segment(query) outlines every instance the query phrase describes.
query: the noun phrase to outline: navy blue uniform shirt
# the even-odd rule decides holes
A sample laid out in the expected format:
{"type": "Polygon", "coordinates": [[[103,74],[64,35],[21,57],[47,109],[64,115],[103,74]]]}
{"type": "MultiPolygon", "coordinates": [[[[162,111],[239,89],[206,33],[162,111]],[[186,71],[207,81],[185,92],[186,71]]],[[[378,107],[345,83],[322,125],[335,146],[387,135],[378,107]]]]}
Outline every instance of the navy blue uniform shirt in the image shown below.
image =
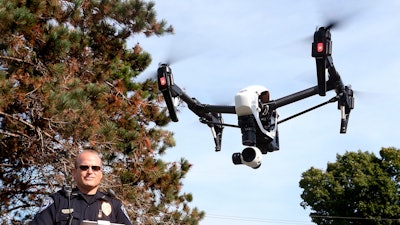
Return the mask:
{"type": "Polygon", "coordinates": [[[71,225],[80,225],[83,220],[97,221],[100,220],[110,221],[112,223],[118,223],[128,225],[132,225],[122,204],[118,199],[109,196],[99,191],[93,196],[82,194],[78,189],[74,189],[71,194],[69,208],[68,205],[68,199],[63,189],[47,197],[43,202],[39,212],[31,222],[30,225],[66,225],[69,217],[69,213],[71,208],[73,218],[71,225]]]}

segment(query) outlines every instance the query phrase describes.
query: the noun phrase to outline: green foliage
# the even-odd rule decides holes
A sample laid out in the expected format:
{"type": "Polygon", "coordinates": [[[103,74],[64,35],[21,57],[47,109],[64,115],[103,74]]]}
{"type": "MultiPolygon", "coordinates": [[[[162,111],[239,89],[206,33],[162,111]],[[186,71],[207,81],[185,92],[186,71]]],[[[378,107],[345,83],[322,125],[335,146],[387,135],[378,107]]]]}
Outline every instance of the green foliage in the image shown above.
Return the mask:
{"type": "Polygon", "coordinates": [[[303,192],[301,196],[303,200],[301,204],[304,208],[309,207],[312,209],[311,217],[314,222],[320,225],[359,224],[396,224],[400,222],[399,211],[400,213],[400,180],[399,176],[400,162],[400,150],[393,148],[382,148],[379,159],[375,154],[367,152],[348,152],[343,155],[337,155],[337,161],[334,163],[328,163],[326,171],[314,168],[313,167],[303,173],[300,183],[303,192]]]}
{"type": "Polygon", "coordinates": [[[139,43],[132,48],[127,48],[127,40],[138,35],[149,37],[173,33],[173,28],[163,20],[157,20],[153,2],[137,0],[54,0],[50,1],[34,0],[0,0],[0,65],[7,70],[0,72],[0,158],[0,212],[0,223],[20,223],[35,214],[43,196],[58,189],[66,182],[71,182],[69,172],[73,166],[73,158],[82,149],[95,149],[103,155],[106,171],[102,188],[112,188],[125,204],[132,219],[140,224],[172,223],[181,224],[196,224],[204,217],[204,213],[188,205],[192,200],[191,194],[180,192],[183,179],[192,166],[185,160],[178,162],[164,162],[158,157],[175,144],[172,133],[162,128],[170,122],[155,81],[148,80],[142,83],[135,82],[135,78],[151,63],[150,54],[142,50],[139,43]]]}

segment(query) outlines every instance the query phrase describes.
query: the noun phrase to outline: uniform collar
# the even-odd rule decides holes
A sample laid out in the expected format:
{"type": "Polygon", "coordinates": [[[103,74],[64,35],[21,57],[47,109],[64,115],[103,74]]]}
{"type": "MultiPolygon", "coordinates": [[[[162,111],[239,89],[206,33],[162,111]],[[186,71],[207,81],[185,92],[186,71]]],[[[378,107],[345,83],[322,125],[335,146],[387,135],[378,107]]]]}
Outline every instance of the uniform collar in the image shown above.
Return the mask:
{"type": "Polygon", "coordinates": [[[97,191],[95,195],[87,195],[83,193],[77,188],[75,188],[72,193],[71,198],[75,197],[83,199],[89,204],[90,204],[97,201],[98,200],[108,201],[108,198],[107,200],[106,195],[98,190],[97,191]],[[88,197],[89,196],[91,197],[88,197]]]}

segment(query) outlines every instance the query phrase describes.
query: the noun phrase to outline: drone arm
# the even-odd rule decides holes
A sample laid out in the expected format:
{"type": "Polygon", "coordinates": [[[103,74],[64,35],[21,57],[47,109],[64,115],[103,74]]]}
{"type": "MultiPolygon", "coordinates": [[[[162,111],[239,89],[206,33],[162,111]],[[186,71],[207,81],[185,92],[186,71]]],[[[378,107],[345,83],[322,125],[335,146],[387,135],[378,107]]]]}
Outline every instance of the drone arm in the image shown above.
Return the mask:
{"type": "Polygon", "coordinates": [[[327,64],[327,68],[329,75],[329,79],[327,82],[327,84],[331,86],[335,89],[337,94],[339,94],[343,92],[345,88],[340,76],[335,67],[333,63],[333,60],[331,56],[328,56],[326,60],[327,64]]]}
{"type": "MultiPolygon", "coordinates": [[[[326,86],[326,91],[335,90],[337,95],[338,96],[327,102],[338,101],[338,106],[341,111],[341,124],[340,133],[346,133],[349,116],[350,112],[354,107],[354,101],[353,92],[350,86],[345,86],[343,83],[339,74],[336,70],[334,66],[332,57],[330,55],[326,57],[326,65],[329,75],[329,79],[325,82],[326,86]]],[[[278,108],[295,102],[315,95],[320,94],[320,86],[315,86],[308,89],[274,100],[267,103],[270,107],[270,111],[278,108]]]]}
{"type": "Polygon", "coordinates": [[[171,86],[171,90],[174,97],[180,96],[179,97],[185,102],[186,102],[190,110],[200,117],[204,117],[205,114],[210,113],[223,113],[234,114],[236,113],[235,108],[235,106],[215,105],[201,104],[198,100],[187,95],[180,87],[175,84],[175,85],[171,86]]]}
{"type": "Polygon", "coordinates": [[[354,99],[353,92],[351,88],[351,86],[345,86],[343,83],[339,74],[336,70],[334,66],[332,57],[328,56],[326,60],[327,62],[327,67],[329,74],[329,79],[327,83],[329,83],[336,91],[336,92],[339,97],[338,104],[338,108],[341,112],[341,120],[340,133],[346,133],[347,131],[347,126],[351,110],[354,108],[354,99]]]}
{"type": "Polygon", "coordinates": [[[207,124],[210,127],[215,144],[215,151],[220,151],[221,149],[222,134],[223,130],[223,125],[221,113],[228,113],[235,114],[236,112],[234,106],[209,105],[203,104],[196,99],[189,96],[178,86],[175,84],[170,87],[171,89],[171,93],[173,97],[178,97],[185,102],[190,110],[200,117],[200,122],[207,124]]]}
{"type": "MultiPolygon", "coordinates": [[[[314,86],[314,87],[309,88],[302,91],[297,92],[293,94],[268,102],[269,107],[270,105],[270,110],[273,110],[278,108],[304,99],[318,94],[319,93],[319,89],[318,86],[314,86]]],[[[333,89],[333,85],[329,85],[327,86],[328,90],[332,90],[333,89]]]]}

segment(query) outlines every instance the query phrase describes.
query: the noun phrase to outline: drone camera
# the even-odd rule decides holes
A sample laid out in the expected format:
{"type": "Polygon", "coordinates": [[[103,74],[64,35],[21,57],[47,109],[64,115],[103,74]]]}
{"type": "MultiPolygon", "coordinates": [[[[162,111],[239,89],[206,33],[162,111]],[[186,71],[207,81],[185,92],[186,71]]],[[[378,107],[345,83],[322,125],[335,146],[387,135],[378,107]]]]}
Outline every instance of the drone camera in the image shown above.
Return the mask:
{"type": "Polygon", "coordinates": [[[240,153],[234,153],[232,156],[232,160],[235,165],[244,164],[254,169],[256,169],[260,167],[261,166],[262,154],[260,150],[256,147],[252,146],[248,146],[240,153]]]}

